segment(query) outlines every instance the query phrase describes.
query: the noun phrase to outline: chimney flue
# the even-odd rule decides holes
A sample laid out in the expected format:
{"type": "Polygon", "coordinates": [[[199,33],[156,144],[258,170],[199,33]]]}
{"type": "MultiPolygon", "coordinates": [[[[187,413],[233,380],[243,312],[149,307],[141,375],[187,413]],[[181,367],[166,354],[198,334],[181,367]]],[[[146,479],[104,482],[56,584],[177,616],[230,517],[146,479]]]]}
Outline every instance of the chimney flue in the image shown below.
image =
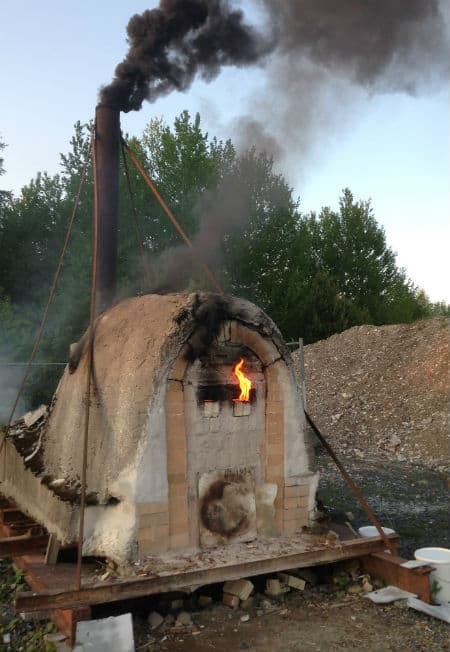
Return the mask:
{"type": "Polygon", "coordinates": [[[95,156],[98,210],[98,233],[96,279],[97,284],[96,301],[96,312],[97,316],[113,302],[116,293],[118,232],[119,190],[120,122],[120,112],[108,106],[100,104],[96,107],[95,156]]]}

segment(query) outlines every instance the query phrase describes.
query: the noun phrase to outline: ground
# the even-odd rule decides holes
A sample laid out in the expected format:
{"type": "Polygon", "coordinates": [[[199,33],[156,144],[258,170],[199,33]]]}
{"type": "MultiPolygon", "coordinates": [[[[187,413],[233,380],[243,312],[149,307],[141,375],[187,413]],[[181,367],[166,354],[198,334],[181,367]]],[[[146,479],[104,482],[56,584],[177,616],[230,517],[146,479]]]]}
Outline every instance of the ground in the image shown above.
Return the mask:
{"type": "Polygon", "coordinates": [[[362,597],[347,597],[338,599],[318,593],[290,595],[285,604],[274,608],[273,612],[253,617],[247,622],[241,622],[243,611],[231,611],[225,607],[216,607],[209,613],[202,612],[196,620],[199,625],[206,623],[197,636],[171,635],[163,641],[148,646],[144,644],[138,649],[184,652],[228,652],[236,650],[248,650],[252,652],[330,652],[336,650],[346,651],[363,650],[370,652],[394,651],[399,652],[444,652],[450,649],[449,626],[444,623],[433,621],[425,616],[395,606],[379,607],[362,597]]]}

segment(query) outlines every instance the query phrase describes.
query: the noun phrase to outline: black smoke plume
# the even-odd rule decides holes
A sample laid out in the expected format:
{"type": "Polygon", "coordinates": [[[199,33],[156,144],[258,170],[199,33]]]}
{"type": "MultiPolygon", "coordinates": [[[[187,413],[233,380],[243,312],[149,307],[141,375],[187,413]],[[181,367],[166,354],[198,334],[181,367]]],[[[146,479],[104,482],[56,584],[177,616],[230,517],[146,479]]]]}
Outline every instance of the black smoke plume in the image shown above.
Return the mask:
{"type": "Polygon", "coordinates": [[[173,90],[187,90],[197,74],[208,80],[217,76],[223,66],[230,65],[242,66],[254,63],[263,55],[264,41],[253,28],[244,23],[242,12],[232,8],[228,0],[161,0],[159,7],[133,16],[127,26],[129,49],[124,61],[117,66],[112,83],[101,89],[101,102],[122,111],[139,110],[145,98],[152,101],[173,90]]]}
{"type": "MultiPolygon", "coordinates": [[[[283,90],[283,80],[291,87],[290,100],[295,101],[296,86],[292,86],[293,71],[298,72],[308,62],[318,67],[314,74],[321,78],[320,69],[343,75],[364,86],[377,89],[414,91],[419,77],[432,78],[437,71],[449,73],[449,47],[441,0],[294,0],[254,0],[267,13],[265,35],[245,23],[242,11],[233,7],[229,0],[160,0],[160,7],[132,16],[127,27],[129,50],[123,62],[118,65],[112,83],[101,89],[101,102],[123,111],[138,110],[145,99],[152,101],[173,90],[187,90],[197,74],[208,80],[217,76],[224,65],[246,66],[256,63],[270,53],[278,78],[278,93],[283,90]]],[[[279,98],[285,102],[289,89],[279,98]]]]}
{"type": "MultiPolygon", "coordinates": [[[[252,146],[288,163],[292,151],[296,175],[312,148],[333,130],[347,125],[356,93],[419,92],[449,75],[448,10],[443,0],[304,0],[255,0],[240,4],[258,8],[263,14],[263,26],[258,29],[245,22],[243,13],[228,0],[161,0],[159,7],[131,17],[127,29],[129,49],[124,61],[117,66],[112,83],[101,90],[101,102],[123,111],[138,110],[145,99],[153,101],[173,90],[187,90],[197,76],[210,80],[217,76],[225,65],[246,66],[258,64],[264,69],[264,82],[260,92],[253,92],[246,109],[234,125],[234,138],[243,149],[252,146]]],[[[207,264],[215,261],[227,229],[237,229],[248,218],[248,209],[240,192],[233,188],[224,193],[219,189],[206,212],[199,205],[200,225],[192,250],[180,248],[176,256],[177,264],[173,266],[173,250],[164,253],[158,261],[158,268],[165,270],[157,285],[159,291],[176,289],[181,279],[190,279],[201,261],[207,264]],[[230,196],[240,205],[228,206],[230,196]]]]}
{"type": "Polygon", "coordinates": [[[449,71],[449,61],[441,59],[448,50],[448,42],[440,0],[341,0],[337,3],[333,0],[259,0],[268,12],[274,40],[280,53],[305,57],[338,73],[345,72],[358,83],[368,86],[376,86],[387,73],[391,84],[398,90],[410,90],[417,73],[432,76],[437,69],[449,71]]]}
{"type": "Polygon", "coordinates": [[[278,160],[282,158],[285,170],[290,167],[297,178],[312,153],[320,156],[319,148],[332,133],[350,127],[349,119],[357,103],[363,103],[374,94],[397,92],[419,94],[435,89],[448,77],[450,61],[448,7],[439,0],[313,0],[257,0],[260,7],[264,9],[274,49],[265,62],[265,80],[262,88],[249,99],[245,114],[233,126],[234,134],[238,135],[241,149],[250,146],[263,147],[278,160]]]}

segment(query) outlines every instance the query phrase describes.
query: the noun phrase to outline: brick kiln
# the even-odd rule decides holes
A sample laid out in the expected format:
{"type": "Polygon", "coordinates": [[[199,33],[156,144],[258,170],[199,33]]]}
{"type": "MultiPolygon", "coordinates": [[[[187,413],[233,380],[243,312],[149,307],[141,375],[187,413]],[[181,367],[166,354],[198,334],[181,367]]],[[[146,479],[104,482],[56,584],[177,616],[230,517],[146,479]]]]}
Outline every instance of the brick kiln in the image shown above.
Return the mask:
{"type": "MultiPolygon", "coordinates": [[[[317,476],[312,467],[312,454],[305,426],[302,394],[296,380],[290,356],[274,323],[256,306],[244,300],[207,293],[141,296],[123,301],[99,316],[95,327],[92,395],[90,408],[84,555],[102,555],[119,560],[130,560],[170,550],[196,549],[289,534],[307,525],[314,514],[317,476]],[[248,397],[242,397],[235,364],[240,363],[249,388],[248,397]]],[[[44,525],[63,545],[76,541],[78,532],[82,436],[86,417],[86,384],[88,357],[84,337],[73,351],[48,413],[35,424],[10,435],[5,448],[5,480],[1,489],[24,511],[44,525]]]]}

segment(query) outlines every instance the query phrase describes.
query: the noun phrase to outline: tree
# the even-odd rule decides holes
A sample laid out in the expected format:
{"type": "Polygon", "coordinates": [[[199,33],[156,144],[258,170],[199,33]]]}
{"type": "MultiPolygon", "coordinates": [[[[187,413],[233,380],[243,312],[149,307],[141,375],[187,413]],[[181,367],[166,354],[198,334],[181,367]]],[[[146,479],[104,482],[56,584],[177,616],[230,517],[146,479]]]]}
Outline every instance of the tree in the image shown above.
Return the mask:
{"type": "MultiPolygon", "coordinates": [[[[200,116],[182,112],[171,127],[159,119],[151,121],[141,137],[128,142],[194,244],[193,251],[187,248],[132,164],[121,161],[120,196],[118,297],[156,289],[163,290],[212,289],[199,263],[207,263],[226,291],[253,300],[269,313],[288,340],[301,336],[310,343],[356,324],[406,322],[432,313],[431,304],[396,265],[395,254],[387,245],[383,229],[376,221],[369,202],[355,201],[349,189],[344,190],[337,212],[325,207],[317,214],[302,215],[292,190],[283,176],[275,172],[272,157],[254,149],[238,154],[230,141],[212,139],[202,130],[200,116]],[[142,243],[152,278],[145,276],[139,249],[142,243]]],[[[28,358],[59,258],[79,184],[92,125],[76,124],[68,152],[61,156],[61,174],[51,176],[40,172],[18,195],[0,205],[0,306],[3,333],[15,333],[14,356],[28,358]]],[[[93,180],[90,162],[69,246],[38,359],[57,362],[67,360],[69,344],[80,337],[88,323],[92,246],[93,180]]],[[[59,374],[59,369],[37,370],[28,389],[31,405],[49,399],[59,374]]]]}
{"type": "Polygon", "coordinates": [[[310,225],[313,235],[313,247],[318,256],[318,266],[333,278],[340,293],[353,303],[353,323],[369,322],[376,324],[412,321],[420,316],[421,312],[415,289],[402,270],[397,267],[395,254],[387,244],[384,230],[376,221],[369,201],[355,201],[350,189],[344,189],[337,212],[325,207],[318,217],[312,213],[310,217],[310,225]]]}
{"type": "MultiPolygon", "coordinates": [[[[7,201],[11,199],[11,192],[4,190],[0,189],[0,206],[7,201]]],[[[4,161],[3,157],[0,156],[0,176],[2,176],[6,171],[4,168],[4,161]]],[[[2,140],[0,137],[0,152],[5,149],[6,145],[2,140]]]]}

